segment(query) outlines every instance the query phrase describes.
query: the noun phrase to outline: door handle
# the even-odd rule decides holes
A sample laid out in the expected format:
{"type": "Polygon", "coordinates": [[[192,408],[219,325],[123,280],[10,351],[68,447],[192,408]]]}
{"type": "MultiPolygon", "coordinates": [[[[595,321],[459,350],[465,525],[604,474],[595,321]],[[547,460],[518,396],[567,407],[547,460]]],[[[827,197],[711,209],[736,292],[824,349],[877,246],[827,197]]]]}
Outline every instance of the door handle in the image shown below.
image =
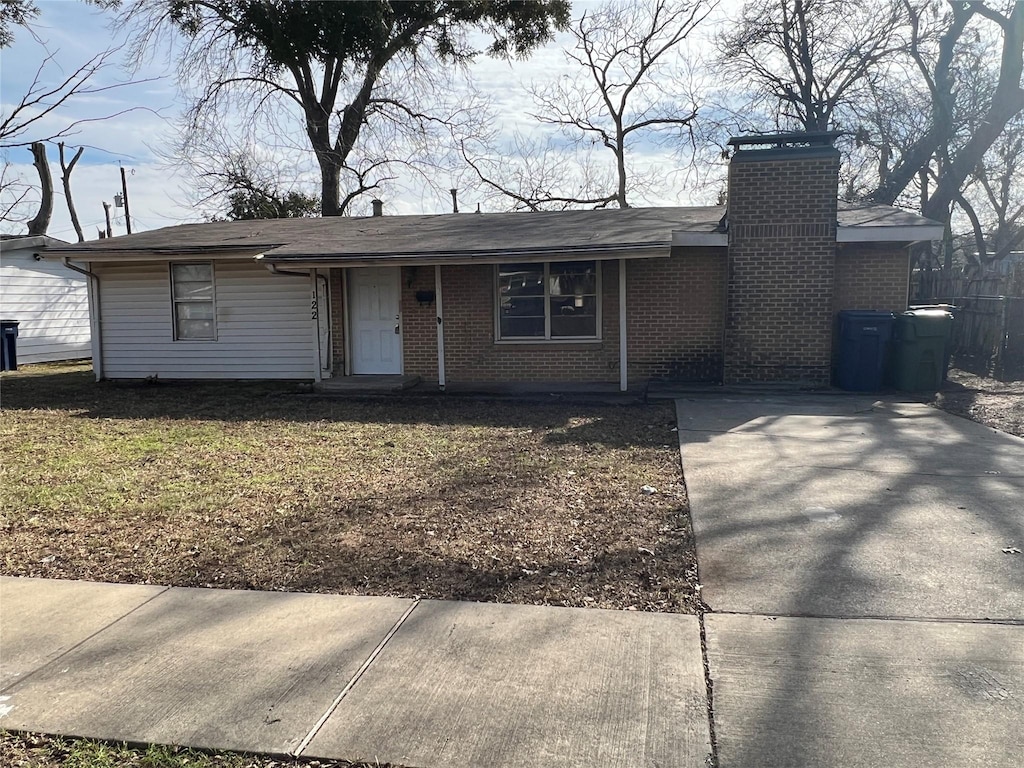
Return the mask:
{"type": "Polygon", "coordinates": [[[394,333],[397,335],[401,334],[400,333],[400,316],[396,314],[395,320],[394,333]]]}

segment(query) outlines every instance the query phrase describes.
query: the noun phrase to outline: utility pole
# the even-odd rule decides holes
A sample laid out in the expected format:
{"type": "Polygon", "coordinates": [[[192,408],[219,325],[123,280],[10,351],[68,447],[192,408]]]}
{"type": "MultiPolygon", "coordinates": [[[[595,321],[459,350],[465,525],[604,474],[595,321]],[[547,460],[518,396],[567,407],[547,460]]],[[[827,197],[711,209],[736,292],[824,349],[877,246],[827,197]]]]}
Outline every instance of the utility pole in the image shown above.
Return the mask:
{"type": "Polygon", "coordinates": [[[127,187],[125,170],[123,166],[120,168],[125,214],[125,218],[127,234],[132,234],[128,194],[127,187]]]}

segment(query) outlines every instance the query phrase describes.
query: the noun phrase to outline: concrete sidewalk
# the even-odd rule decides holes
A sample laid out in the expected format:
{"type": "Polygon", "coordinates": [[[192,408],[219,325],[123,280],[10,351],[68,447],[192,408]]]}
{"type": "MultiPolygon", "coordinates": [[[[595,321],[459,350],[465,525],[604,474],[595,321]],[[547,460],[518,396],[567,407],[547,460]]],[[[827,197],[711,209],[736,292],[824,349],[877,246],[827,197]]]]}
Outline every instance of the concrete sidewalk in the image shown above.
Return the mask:
{"type": "Polygon", "coordinates": [[[652,766],[704,768],[711,749],[699,623],[695,616],[367,597],[174,588],[0,577],[0,727],[120,741],[169,744],[438,768],[449,766],[652,766]]]}
{"type": "Polygon", "coordinates": [[[720,768],[815,766],[819,768],[1016,767],[1024,754],[1024,558],[1015,552],[1024,547],[1024,441],[923,405],[868,397],[738,396],[678,399],[679,435],[704,597],[713,612],[705,617],[708,665],[712,685],[717,758],[720,768]]]}

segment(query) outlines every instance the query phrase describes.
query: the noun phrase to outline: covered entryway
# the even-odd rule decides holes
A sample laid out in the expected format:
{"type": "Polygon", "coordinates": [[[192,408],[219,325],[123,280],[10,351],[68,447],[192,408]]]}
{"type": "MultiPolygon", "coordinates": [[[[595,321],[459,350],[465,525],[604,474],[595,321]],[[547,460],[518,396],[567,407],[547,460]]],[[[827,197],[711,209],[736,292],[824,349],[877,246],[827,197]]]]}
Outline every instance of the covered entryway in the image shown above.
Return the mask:
{"type": "Polygon", "coordinates": [[[398,267],[351,268],[348,272],[349,312],[349,323],[351,350],[351,373],[355,375],[366,374],[400,374],[402,370],[402,343],[400,315],[400,271],[398,267]]]}

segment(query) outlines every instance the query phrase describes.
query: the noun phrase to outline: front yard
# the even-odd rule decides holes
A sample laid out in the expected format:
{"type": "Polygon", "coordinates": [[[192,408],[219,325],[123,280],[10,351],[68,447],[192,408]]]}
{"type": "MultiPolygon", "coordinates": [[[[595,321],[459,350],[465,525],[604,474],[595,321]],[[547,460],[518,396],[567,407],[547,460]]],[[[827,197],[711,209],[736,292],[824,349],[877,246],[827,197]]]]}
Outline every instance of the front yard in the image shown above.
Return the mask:
{"type": "Polygon", "coordinates": [[[350,593],[684,612],[696,610],[696,567],[671,405],[585,406],[559,402],[535,404],[440,397],[358,401],[313,397],[288,384],[94,384],[88,365],[48,365],[4,375],[0,388],[0,573],[11,575],[234,588],[350,593]]]}

